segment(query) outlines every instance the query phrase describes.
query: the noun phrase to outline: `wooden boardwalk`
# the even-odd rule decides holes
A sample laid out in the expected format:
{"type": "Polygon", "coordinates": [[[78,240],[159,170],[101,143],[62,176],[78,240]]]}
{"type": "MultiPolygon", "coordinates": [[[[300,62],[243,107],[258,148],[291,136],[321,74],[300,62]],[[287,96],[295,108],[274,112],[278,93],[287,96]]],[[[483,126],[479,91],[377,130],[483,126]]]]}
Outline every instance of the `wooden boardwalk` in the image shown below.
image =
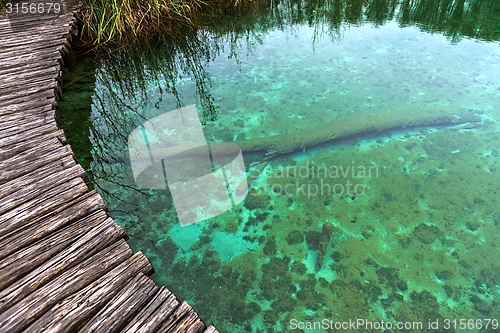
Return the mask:
{"type": "Polygon", "coordinates": [[[0,16],[0,332],[162,332],[217,332],[213,326],[207,327],[188,304],[180,301],[167,288],[156,286],[147,276],[153,273],[152,266],[141,252],[134,254],[125,240],[126,234],[106,213],[103,201],[97,193],[88,189],[84,170],[76,163],[70,147],[55,120],[55,108],[60,94],[62,55],[69,50],[71,38],[76,32],[73,9],[70,5],[67,12],[47,21],[31,15],[0,16]]]}

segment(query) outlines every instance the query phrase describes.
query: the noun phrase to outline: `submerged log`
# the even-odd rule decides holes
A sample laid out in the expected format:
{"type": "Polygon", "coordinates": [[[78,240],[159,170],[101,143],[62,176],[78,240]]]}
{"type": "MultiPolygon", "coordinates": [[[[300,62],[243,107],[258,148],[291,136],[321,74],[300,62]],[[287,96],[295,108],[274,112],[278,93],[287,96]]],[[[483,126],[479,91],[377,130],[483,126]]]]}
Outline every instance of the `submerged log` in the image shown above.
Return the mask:
{"type": "Polygon", "coordinates": [[[315,268],[316,272],[320,270],[322,266],[324,258],[326,254],[330,239],[335,228],[333,224],[326,221],[323,225],[319,244],[318,249],[318,253],[315,268]]]}
{"type": "MultiPolygon", "coordinates": [[[[472,111],[466,109],[450,107],[427,107],[423,108],[404,109],[385,112],[375,112],[365,115],[354,116],[320,126],[296,132],[286,133],[273,136],[257,138],[241,141],[235,141],[234,144],[238,145],[243,153],[257,153],[261,155],[260,160],[268,160],[276,156],[293,152],[298,150],[303,152],[306,148],[327,142],[339,140],[355,135],[377,133],[388,130],[412,128],[423,126],[447,126],[480,121],[480,117],[472,111]]],[[[129,159],[128,153],[117,153],[111,156],[97,156],[99,160],[109,163],[119,163],[129,159]]],[[[210,142],[210,149],[212,154],[217,154],[218,157],[228,154],[227,143],[218,143],[210,142]]],[[[201,149],[192,149],[190,143],[186,143],[186,152],[176,155],[181,158],[188,158],[197,154],[206,152],[201,149]]],[[[151,148],[151,156],[162,156],[163,148],[151,148]]]]}
{"type": "Polygon", "coordinates": [[[287,133],[279,135],[234,142],[245,152],[254,152],[261,151],[266,152],[262,159],[266,160],[278,155],[290,153],[296,150],[300,150],[329,141],[339,140],[351,136],[361,134],[377,133],[385,130],[410,128],[420,126],[453,125],[469,122],[475,122],[480,121],[480,117],[468,110],[448,107],[436,107],[434,108],[429,108],[405,110],[398,110],[387,112],[376,112],[366,115],[355,116],[325,125],[309,129],[294,133],[287,133]]]}

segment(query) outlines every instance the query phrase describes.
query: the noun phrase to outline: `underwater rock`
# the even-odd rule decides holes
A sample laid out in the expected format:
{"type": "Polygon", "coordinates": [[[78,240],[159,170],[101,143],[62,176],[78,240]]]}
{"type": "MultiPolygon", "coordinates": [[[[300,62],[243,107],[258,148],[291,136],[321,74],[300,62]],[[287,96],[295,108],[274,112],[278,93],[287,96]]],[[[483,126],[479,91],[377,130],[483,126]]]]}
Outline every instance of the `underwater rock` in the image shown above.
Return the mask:
{"type": "Polygon", "coordinates": [[[304,236],[301,232],[297,230],[293,230],[286,236],[286,240],[289,245],[299,244],[299,243],[303,242],[304,238],[304,236]]]}
{"type": "Polygon", "coordinates": [[[421,224],[415,228],[413,233],[416,239],[421,242],[427,245],[429,245],[439,238],[442,237],[443,233],[439,228],[422,223],[423,224],[421,224]]]}
{"type": "Polygon", "coordinates": [[[323,225],[320,239],[318,247],[318,253],[315,268],[316,271],[319,271],[321,269],[322,265],[327,249],[331,237],[333,232],[335,229],[334,225],[326,221],[323,225]]]}

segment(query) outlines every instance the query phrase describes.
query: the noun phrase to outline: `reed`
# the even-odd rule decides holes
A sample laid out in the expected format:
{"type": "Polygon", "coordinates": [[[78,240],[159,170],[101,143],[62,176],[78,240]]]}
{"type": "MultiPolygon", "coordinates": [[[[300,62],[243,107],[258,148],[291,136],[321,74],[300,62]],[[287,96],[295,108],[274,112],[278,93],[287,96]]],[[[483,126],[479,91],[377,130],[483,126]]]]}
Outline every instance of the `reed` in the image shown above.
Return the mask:
{"type": "Polygon", "coordinates": [[[114,40],[142,38],[161,32],[172,36],[176,35],[179,26],[196,26],[197,16],[203,12],[223,14],[234,13],[234,9],[247,9],[254,0],[83,0],[80,20],[83,24],[82,38],[84,42],[96,45],[102,45],[114,40]]]}

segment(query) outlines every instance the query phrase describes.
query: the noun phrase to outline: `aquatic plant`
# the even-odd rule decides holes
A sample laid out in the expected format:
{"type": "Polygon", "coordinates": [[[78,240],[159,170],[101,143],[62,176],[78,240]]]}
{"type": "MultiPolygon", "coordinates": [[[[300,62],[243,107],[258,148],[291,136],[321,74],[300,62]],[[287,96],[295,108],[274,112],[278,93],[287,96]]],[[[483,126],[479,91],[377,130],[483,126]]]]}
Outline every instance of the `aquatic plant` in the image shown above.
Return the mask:
{"type": "Polygon", "coordinates": [[[120,38],[126,35],[132,36],[136,36],[140,34],[146,34],[151,31],[168,30],[175,24],[181,22],[189,25],[191,15],[200,8],[201,2],[196,0],[191,1],[187,0],[180,1],[158,0],[148,0],[144,1],[130,0],[84,0],[82,6],[82,10],[80,20],[84,23],[82,33],[84,39],[95,44],[102,44],[108,42],[116,37],[120,38]],[[168,25],[164,24],[167,20],[170,24],[168,25]]]}
{"type": "MultiPolygon", "coordinates": [[[[491,40],[498,40],[498,23],[492,16],[500,4],[495,0],[469,1],[459,1],[437,0],[430,11],[428,1],[423,0],[414,1],[374,0],[355,1],[349,0],[266,1],[257,0],[83,0],[80,17],[83,27],[82,35],[85,41],[97,45],[125,37],[133,40],[140,36],[148,38],[158,31],[173,35],[179,35],[178,26],[214,26],[229,25],[236,32],[248,31],[251,26],[259,26],[265,29],[281,28],[289,22],[298,23],[305,23],[315,27],[315,36],[326,34],[336,39],[343,34],[342,25],[344,21],[355,26],[366,20],[381,25],[395,18],[403,27],[417,23],[425,31],[435,32],[440,31],[454,42],[459,41],[463,36],[491,40]],[[472,24],[470,18],[482,15],[492,17],[491,19],[472,24]],[[225,18],[225,22],[221,22],[221,17],[225,18]],[[268,15],[257,15],[264,13],[268,15]]],[[[0,8],[8,1],[0,0],[0,8]]]]}

